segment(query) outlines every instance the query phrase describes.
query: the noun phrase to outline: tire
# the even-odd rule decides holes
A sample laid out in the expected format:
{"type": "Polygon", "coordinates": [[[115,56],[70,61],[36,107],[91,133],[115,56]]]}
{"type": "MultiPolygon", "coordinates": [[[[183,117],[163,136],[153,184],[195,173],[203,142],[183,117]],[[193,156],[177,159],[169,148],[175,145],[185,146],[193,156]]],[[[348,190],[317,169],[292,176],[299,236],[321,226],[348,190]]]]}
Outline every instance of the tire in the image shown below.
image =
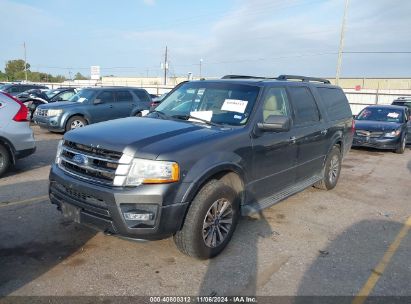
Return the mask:
{"type": "Polygon", "coordinates": [[[190,206],[182,229],[174,235],[174,241],[178,249],[186,255],[200,259],[206,259],[214,257],[220,253],[226,246],[229,242],[235,230],[240,215],[239,208],[239,202],[237,194],[233,189],[222,182],[217,180],[211,180],[202,187],[194,199],[190,206]],[[224,209],[222,215],[217,213],[218,218],[213,221],[212,216],[216,209],[213,206],[220,210],[224,209]]]}
{"type": "Polygon", "coordinates": [[[323,179],[313,185],[315,186],[313,187],[324,190],[329,190],[333,189],[336,185],[338,181],[341,170],[342,158],[340,149],[338,146],[334,146],[330,152],[327,156],[324,169],[324,175],[323,179]]]}
{"type": "Polygon", "coordinates": [[[135,115],[135,117],[142,117],[142,113],[141,112],[137,112],[135,115]]]}
{"type": "Polygon", "coordinates": [[[399,146],[393,151],[398,154],[403,154],[405,151],[406,144],[407,140],[407,136],[405,135],[402,140],[399,144],[399,146]]]}
{"type": "Polygon", "coordinates": [[[11,157],[9,152],[5,146],[1,144],[0,145],[0,177],[7,171],[10,166],[11,162],[11,157]]]}
{"type": "Polygon", "coordinates": [[[68,131],[83,127],[87,125],[87,122],[83,117],[79,116],[73,116],[67,121],[66,126],[66,132],[68,132],[68,131]]]}

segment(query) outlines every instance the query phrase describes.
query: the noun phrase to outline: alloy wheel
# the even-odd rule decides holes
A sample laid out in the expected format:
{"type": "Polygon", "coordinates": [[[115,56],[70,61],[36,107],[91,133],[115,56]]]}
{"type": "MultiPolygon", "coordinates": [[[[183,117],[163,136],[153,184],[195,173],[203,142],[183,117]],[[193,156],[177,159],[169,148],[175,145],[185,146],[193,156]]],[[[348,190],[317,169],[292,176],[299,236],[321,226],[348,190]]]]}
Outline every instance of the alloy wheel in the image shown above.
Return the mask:
{"type": "Polygon", "coordinates": [[[220,245],[227,237],[232,227],[233,223],[233,210],[231,202],[226,199],[219,199],[213,203],[207,212],[203,222],[203,227],[202,232],[205,245],[210,248],[214,248],[220,245]]]}
{"type": "Polygon", "coordinates": [[[333,184],[336,180],[338,176],[340,164],[340,161],[338,155],[333,155],[330,162],[329,177],[329,181],[333,184]]]}
{"type": "Polygon", "coordinates": [[[70,126],[72,130],[75,129],[79,128],[84,127],[84,123],[82,121],[78,120],[74,120],[72,121],[70,126]]]}

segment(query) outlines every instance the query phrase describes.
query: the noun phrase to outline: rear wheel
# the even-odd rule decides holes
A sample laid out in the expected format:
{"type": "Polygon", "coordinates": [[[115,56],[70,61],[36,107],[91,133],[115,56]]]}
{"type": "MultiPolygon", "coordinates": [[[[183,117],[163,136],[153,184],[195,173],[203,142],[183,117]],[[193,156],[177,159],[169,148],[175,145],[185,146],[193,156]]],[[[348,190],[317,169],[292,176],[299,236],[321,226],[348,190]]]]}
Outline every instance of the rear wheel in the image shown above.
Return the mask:
{"type": "Polygon", "coordinates": [[[183,228],[174,235],[174,240],[176,245],[181,252],[190,256],[202,259],[212,258],[220,253],[226,246],[230,240],[233,234],[239,219],[239,206],[238,197],[236,193],[233,189],[222,182],[217,180],[212,180],[203,186],[193,201],[188,211],[183,228]]]}
{"type": "Polygon", "coordinates": [[[333,189],[336,185],[338,181],[341,169],[342,159],[340,148],[338,146],[334,146],[331,151],[328,155],[325,164],[324,171],[324,175],[323,179],[316,183],[314,187],[325,190],[329,190],[333,189]]]}
{"type": "Polygon", "coordinates": [[[137,117],[142,117],[142,113],[140,112],[138,112],[134,115],[137,117]]]}
{"type": "Polygon", "coordinates": [[[66,125],[66,132],[79,128],[84,127],[87,125],[87,122],[83,117],[79,116],[72,116],[68,121],[66,125]]]}
{"type": "Polygon", "coordinates": [[[406,151],[405,150],[407,140],[407,136],[405,135],[402,140],[399,144],[398,148],[395,151],[395,153],[402,154],[406,151]]]}
{"type": "Polygon", "coordinates": [[[2,176],[8,169],[11,163],[11,158],[9,152],[4,145],[0,144],[0,176],[2,176]]]}

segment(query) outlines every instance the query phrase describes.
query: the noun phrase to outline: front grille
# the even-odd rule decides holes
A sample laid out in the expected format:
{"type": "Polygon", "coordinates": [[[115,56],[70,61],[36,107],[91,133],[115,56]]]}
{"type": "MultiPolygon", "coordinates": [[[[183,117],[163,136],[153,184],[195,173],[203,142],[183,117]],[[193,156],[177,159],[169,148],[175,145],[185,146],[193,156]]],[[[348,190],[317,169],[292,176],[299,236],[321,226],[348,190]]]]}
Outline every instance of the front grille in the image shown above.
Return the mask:
{"type": "Polygon", "coordinates": [[[366,130],[356,130],[356,135],[362,137],[378,138],[382,136],[385,133],[383,132],[374,132],[366,130]]]}
{"type": "Polygon", "coordinates": [[[70,141],[64,141],[60,158],[60,168],[70,174],[83,179],[94,182],[109,185],[113,185],[113,182],[116,176],[116,171],[121,161],[122,153],[75,143],[70,141]]]}
{"type": "Polygon", "coordinates": [[[58,183],[53,183],[53,187],[60,192],[65,194],[73,199],[92,205],[96,207],[107,209],[107,203],[103,200],[91,195],[80,192],[68,187],[58,183]]]}
{"type": "Polygon", "coordinates": [[[48,115],[48,110],[46,109],[37,108],[36,111],[36,115],[39,116],[47,117],[48,115]]]}

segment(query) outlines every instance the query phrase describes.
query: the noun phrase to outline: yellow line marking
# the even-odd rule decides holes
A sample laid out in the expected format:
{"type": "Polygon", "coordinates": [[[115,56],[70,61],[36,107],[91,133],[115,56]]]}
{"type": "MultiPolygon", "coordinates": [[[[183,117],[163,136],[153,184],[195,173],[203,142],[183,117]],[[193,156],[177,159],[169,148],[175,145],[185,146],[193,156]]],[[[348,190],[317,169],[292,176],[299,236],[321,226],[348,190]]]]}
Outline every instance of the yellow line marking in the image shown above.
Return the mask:
{"type": "Polygon", "coordinates": [[[362,304],[366,299],[369,295],[384,272],[391,259],[399,247],[402,240],[408,233],[411,228],[411,215],[404,224],[402,228],[398,234],[385,253],[383,257],[377,266],[373,269],[372,273],[362,288],[358,293],[352,303],[353,304],[362,304]]]}
{"type": "Polygon", "coordinates": [[[49,198],[48,195],[43,195],[45,196],[41,196],[28,199],[17,201],[6,203],[0,203],[0,208],[5,207],[12,206],[29,203],[36,202],[41,202],[48,199],[49,198]]]}

